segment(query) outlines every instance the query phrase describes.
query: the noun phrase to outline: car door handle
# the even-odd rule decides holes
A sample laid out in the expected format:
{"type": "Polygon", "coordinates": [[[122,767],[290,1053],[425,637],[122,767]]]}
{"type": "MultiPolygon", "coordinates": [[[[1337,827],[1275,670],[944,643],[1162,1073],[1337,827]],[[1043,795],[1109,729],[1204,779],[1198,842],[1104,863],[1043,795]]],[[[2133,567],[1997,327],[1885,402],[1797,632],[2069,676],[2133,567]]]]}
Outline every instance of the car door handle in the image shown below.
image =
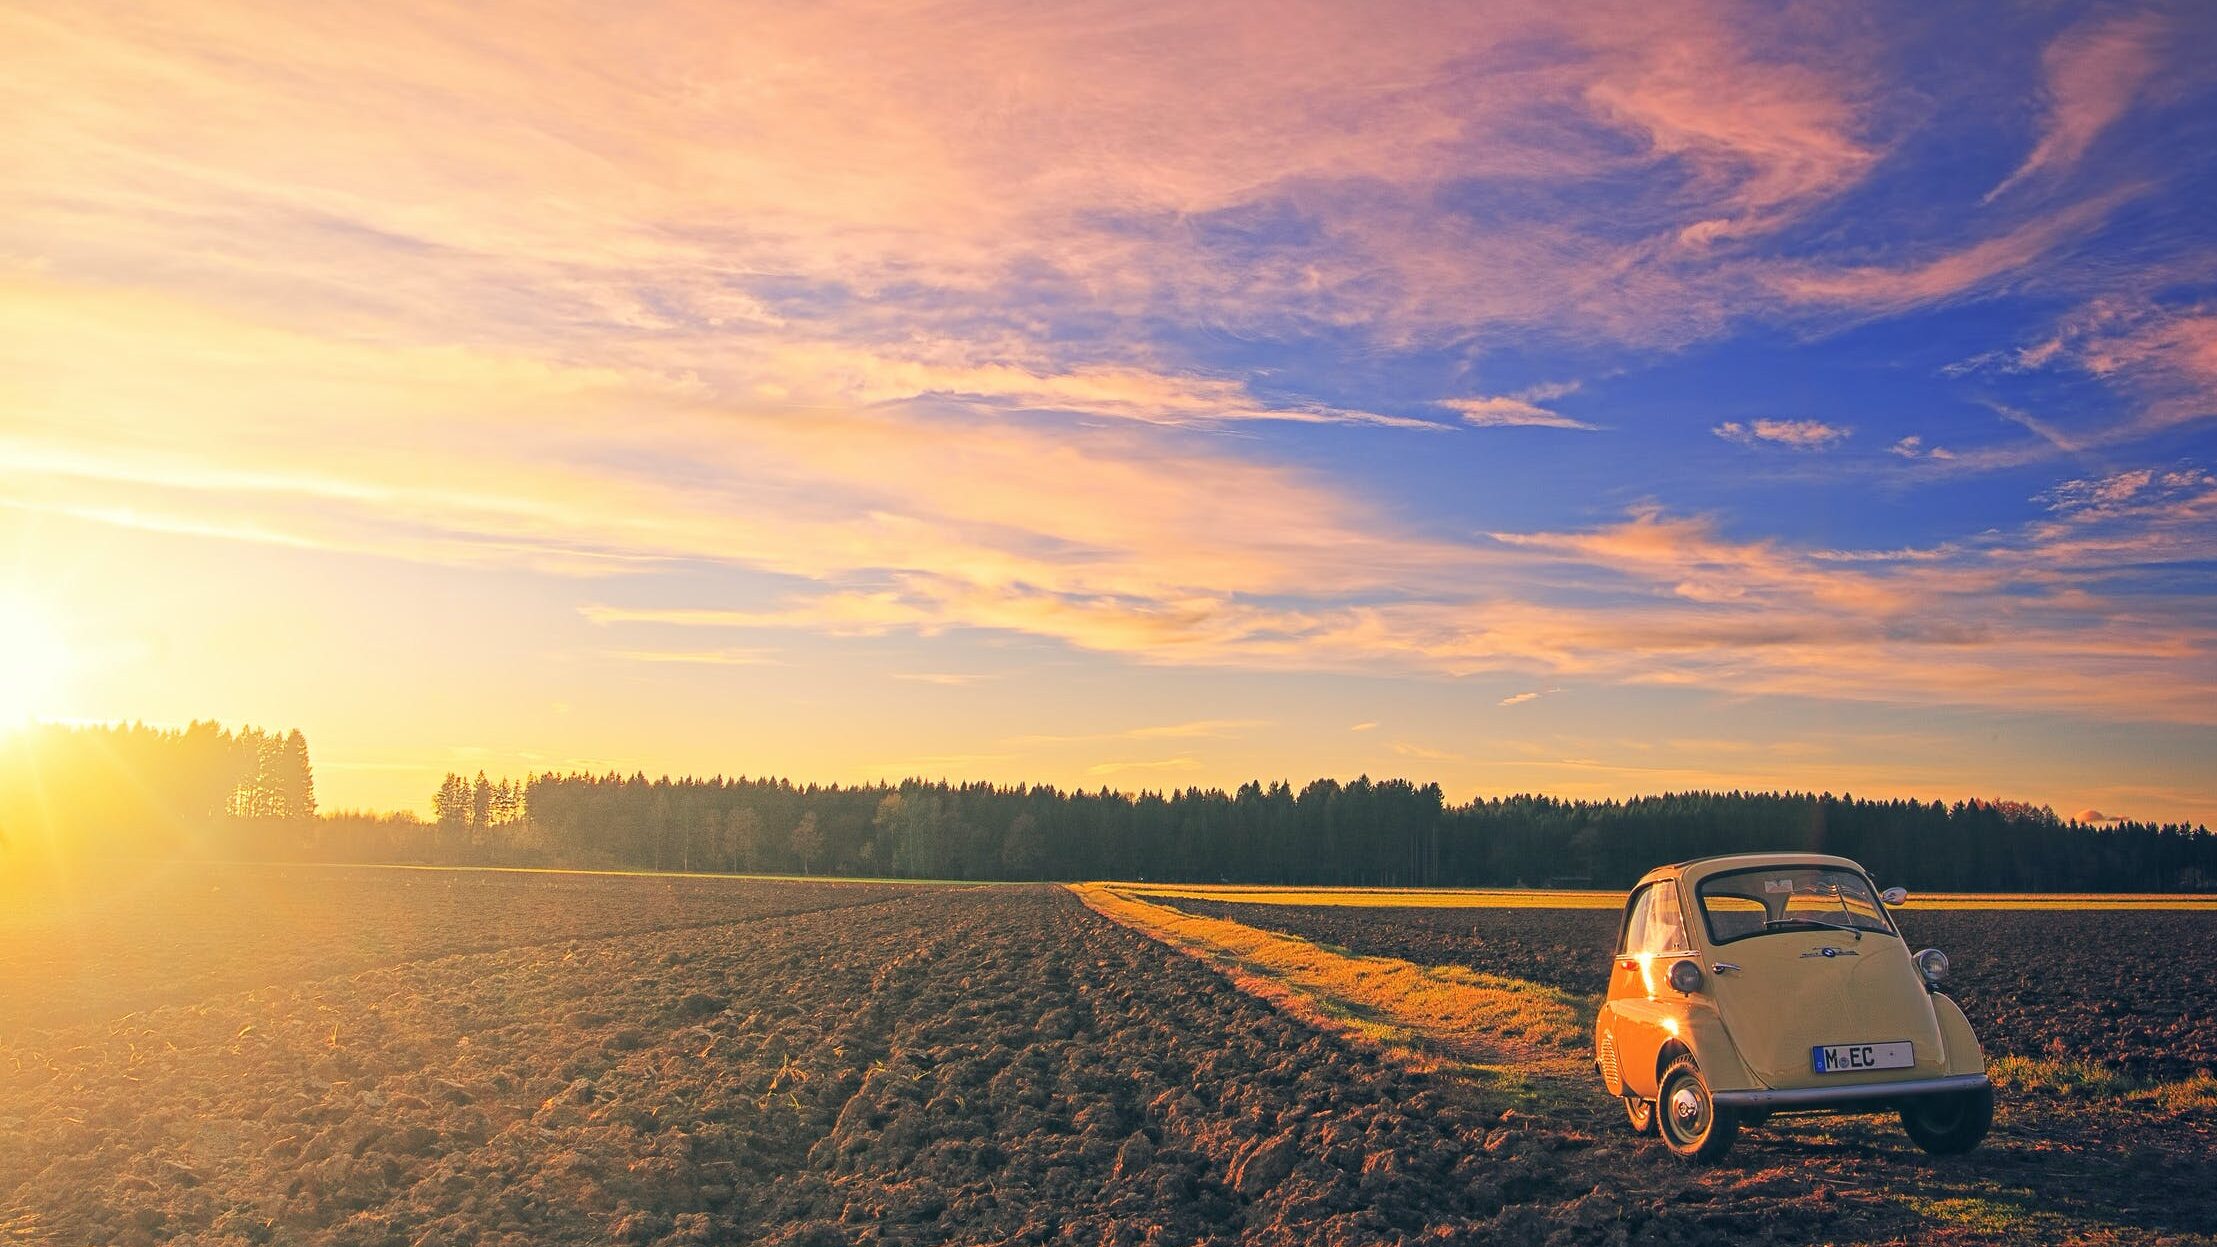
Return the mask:
{"type": "Polygon", "coordinates": [[[1712,972],[1721,975],[1727,973],[1738,973],[1742,968],[1734,963],[1719,961],[1712,964],[1712,972]]]}

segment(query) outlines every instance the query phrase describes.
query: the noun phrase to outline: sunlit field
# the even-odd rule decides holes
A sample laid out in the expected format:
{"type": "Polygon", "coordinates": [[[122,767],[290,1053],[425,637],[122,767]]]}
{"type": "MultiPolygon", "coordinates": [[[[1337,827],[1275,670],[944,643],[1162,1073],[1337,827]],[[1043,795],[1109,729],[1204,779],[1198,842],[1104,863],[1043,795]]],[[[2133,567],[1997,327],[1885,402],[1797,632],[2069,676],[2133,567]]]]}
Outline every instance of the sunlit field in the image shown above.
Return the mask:
{"type": "MultiPolygon", "coordinates": [[[[2217,986],[2192,968],[2217,954],[2217,913],[2204,906],[2021,906],[2018,898],[1964,897],[1957,906],[1896,914],[1911,945],[1940,944],[1955,962],[1948,987],[1978,1028],[2001,1099],[1995,1131],[1976,1153],[1939,1166],[1903,1149],[1892,1118],[1785,1118],[1752,1133],[1754,1153],[1733,1162],[1739,1190],[1855,1191],[1830,1234],[1908,1241],[2156,1241],[2217,1226],[2217,1207],[2201,1195],[2167,1205],[2210,1154],[2217,1088],[2217,986]]],[[[1591,1067],[1591,1021],[1605,984],[1619,914],[1589,904],[1510,906],[1498,891],[1461,904],[1361,890],[1188,889],[1094,883],[1080,890],[1096,909],[1207,961],[1291,1014],[1396,1054],[1397,1059],[1523,1099],[1544,1119],[1580,1123],[1607,1148],[1626,1128],[1591,1067]]],[[[1791,1239],[1817,1233],[1797,1209],[1764,1228],[1791,1239]]],[[[1627,1187],[1652,1179],[1649,1154],[1616,1177],[1627,1187]]]]}
{"type": "Polygon", "coordinates": [[[1936,1165],[1880,1119],[1791,1122],[1752,1132],[1728,1170],[1691,1170],[1623,1131],[1620,1111],[1593,1087],[1583,1043],[1615,913],[1585,907],[1289,905],[1176,897],[1129,885],[990,887],[582,872],[200,865],[89,873],[41,902],[16,890],[0,929],[0,1224],[14,1242],[163,1243],[1087,1241],[1168,1241],[1391,1242],[1439,1227],[1493,1241],[1777,1239],[2152,1241],[2212,1224],[2203,1167],[2216,1103],[2206,978],[2176,968],[2211,955],[2217,915],[2191,912],[1905,911],[1912,939],[1947,943],[2005,1089],[1997,1132],[1975,1155],[1936,1165]],[[2035,943],[2062,951],[2038,968],[2010,955],[2035,943]]]}

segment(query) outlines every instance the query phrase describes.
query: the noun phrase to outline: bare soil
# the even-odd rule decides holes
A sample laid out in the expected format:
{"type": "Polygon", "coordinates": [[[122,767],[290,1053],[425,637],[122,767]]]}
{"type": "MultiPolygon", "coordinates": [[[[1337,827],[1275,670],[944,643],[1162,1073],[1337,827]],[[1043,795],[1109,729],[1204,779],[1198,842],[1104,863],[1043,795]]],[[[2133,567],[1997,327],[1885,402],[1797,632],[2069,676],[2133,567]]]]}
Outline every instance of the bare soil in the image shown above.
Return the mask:
{"type": "Polygon", "coordinates": [[[752,886],[721,878],[560,872],[113,861],[86,865],[68,877],[0,878],[0,1035],[105,1017],[166,1003],[198,1001],[222,992],[318,978],[348,970],[558,940],[711,924],[881,900],[918,891],[913,885],[804,881],[752,886]]]}
{"type": "MultiPolygon", "coordinates": [[[[610,934],[522,929],[503,948],[424,955],[0,1035],[0,1239],[44,1243],[936,1243],[1231,1244],[2021,1241],[2030,1208],[2102,1241],[2182,1241],[2215,1223],[2206,1123],[2148,1122],[2099,1146],[2009,1118],[1989,1149],[1945,1165],[1917,1154],[1897,1130],[1859,1124],[1779,1133],[1731,1169],[1689,1170],[1627,1134],[1605,1104],[1532,1116],[1515,1089],[1448,1072],[1420,1073],[1279,1014],[1203,964],[1096,916],[1058,888],[846,892],[838,909],[804,885],[720,880],[745,917],[610,934]]],[[[413,893],[357,903],[385,914],[425,900],[413,893]]],[[[214,937],[185,934],[178,945],[204,956],[214,937]]]]}

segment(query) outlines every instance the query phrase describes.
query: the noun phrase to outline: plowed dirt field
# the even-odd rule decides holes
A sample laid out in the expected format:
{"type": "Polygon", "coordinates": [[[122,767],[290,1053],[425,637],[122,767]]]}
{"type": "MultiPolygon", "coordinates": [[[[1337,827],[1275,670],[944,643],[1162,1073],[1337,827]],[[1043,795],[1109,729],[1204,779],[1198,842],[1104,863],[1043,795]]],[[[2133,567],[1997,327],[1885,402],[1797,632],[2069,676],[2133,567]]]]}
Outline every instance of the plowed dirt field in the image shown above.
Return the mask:
{"type": "MultiPolygon", "coordinates": [[[[14,1021],[0,1040],[0,1240],[48,1243],[1266,1243],[2020,1241],[2023,1225],[2115,1241],[2181,1240],[2209,1226],[2210,1198],[2190,1188],[2208,1153],[2172,1164],[2006,1128],[1993,1147],[1950,1167],[1928,1162],[1893,1131],[1852,1127],[1755,1144],[1749,1166],[1696,1172],[1669,1161],[1585,1106],[1532,1111],[1530,1090],[1446,1068],[1418,1071],[1365,1044],[1278,1012],[1214,968],[1096,915],[1060,888],[912,889],[703,879],[683,915],[641,900],[647,881],[584,877],[544,921],[396,943],[378,964],[334,921],[325,948],[270,951],[244,991],[217,986],[188,1000],[191,964],[221,958],[222,937],[189,929],[202,910],[183,898],[159,907],[180,951],[143,950],[129,962],[143,998],[74,992],[52,1018],[8,986],[14,1021]]],[[[448,904],[383,872],[359,872],[345,891],[369,913],[448,904]]]]}

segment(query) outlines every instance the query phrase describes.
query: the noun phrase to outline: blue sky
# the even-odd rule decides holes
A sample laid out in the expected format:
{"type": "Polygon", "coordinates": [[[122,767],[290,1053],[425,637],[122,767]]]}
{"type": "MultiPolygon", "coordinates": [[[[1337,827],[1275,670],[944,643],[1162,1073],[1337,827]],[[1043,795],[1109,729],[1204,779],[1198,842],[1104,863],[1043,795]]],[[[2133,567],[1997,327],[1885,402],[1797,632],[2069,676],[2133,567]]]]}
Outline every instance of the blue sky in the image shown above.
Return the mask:
{"type": "Polygon", "coordinates": [[[0,244],[0,637],[63,636],[0,708],[15,717],[246,720],[307,729],[334,803],[420,807],[444,769],[660,768],[858,780],[911,774],[1133,788],[1366,772],[1442,780],[1454,796],[1529,789],[1598,796],[1702,785],[2033,799],[2073,814],[2207,820],[2217,807],[2211,567],[2217,559],[2217,120],[2217,11],[2201,5],[1751,6],[885,4],[306,9],[217,0],[183,6],[0,9],[25,71],[11,76],[0,244]]]}

